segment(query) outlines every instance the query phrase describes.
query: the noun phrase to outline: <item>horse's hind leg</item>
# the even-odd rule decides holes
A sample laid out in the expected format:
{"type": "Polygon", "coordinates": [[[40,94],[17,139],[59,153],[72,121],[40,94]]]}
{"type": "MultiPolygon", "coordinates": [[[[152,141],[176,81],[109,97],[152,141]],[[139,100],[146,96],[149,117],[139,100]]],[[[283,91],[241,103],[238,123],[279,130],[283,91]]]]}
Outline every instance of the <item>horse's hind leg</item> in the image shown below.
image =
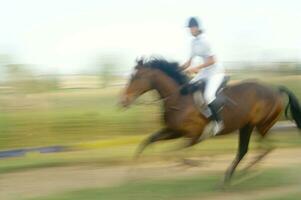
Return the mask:
{"type": "Polygon", "coordinates": [[[243,171],[248,171],[248,170],[259,162],[271,152],[274,148],[274,147],[267,142],[268,141],[262,140],[265,138],[261,138],[262,141],[260,143],[260,149],[264,149],[263,150],[258,156],[256,156],[254,160],[249,163],[246,167],[241,170],[243,171]]]}
{"type": "Polygon", "coordinates": [[[263,123],[258,125],[257,128],[258,131],[261,136],[260,143],[260,149],[263,149],[263,152],[260,154],[243,169],[243,171],[247,171],[248,170],[260,161],[270,153],[274,148],[269,142],[265,140],[265,137],[268,132],[273,125],[277,122],[279,115],[281,111],[280,109],[275,109],[274,113],[272,113],[270,117],[263,123]]]}
{"type": "Polygon", "coordinates": [[[247,153],[250,139],[250,137],[254,127],[251,125],[247,125],[240,129],[239,134],[239,145],[238,152],[236,157],[226,172],[226,174],[224,179],[224,183],[228,183],[230,181],[233,174],[235,170],[239,163],[245,155],[247,153]]]}

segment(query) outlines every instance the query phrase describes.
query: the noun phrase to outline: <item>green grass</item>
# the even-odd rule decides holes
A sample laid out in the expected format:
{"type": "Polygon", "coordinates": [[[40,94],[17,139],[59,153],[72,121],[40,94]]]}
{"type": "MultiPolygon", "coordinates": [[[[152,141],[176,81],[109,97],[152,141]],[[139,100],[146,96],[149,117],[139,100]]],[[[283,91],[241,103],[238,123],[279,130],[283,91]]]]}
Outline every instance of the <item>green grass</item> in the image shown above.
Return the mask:
{"type": "MultiPolygon", "coordinates": [[[[77,143],[73,145],[72,151],[57,153],[42,154],[38,153],[30,153],[23,157],[19,157],[0,160],[0,173],[4,173],[16,171],[20,171],[38,168],[43,168],[56,166],[83,165],[100,165],[125,164],[131,164],[133,155],[138,145],[144,138],[140,136],[125,136],[121,137],[116,137],[111,139],[77,143]]],[[[191,156],[197,156],[195,157],[224,154],[230,154],[234,156],[236,152],[238,144],[238,140],[237,135],[232,135],[219,137],[207,140],[191,149],[184,151],[169,151],[178,147],[182,144],[182,140],[178,140],[167,142],[161,142],[149,147],[143,154],[141,158],[146,162],[150,162],[155,160],[176,159],[182,156],[188,157],[191,156]]],[[[300,148],[301,144],[301,136],[295,132],[281,132],[270,136],[270,141],[276,148],[300,148]]],[[[254,136],[250,146],[250,152],[254,152],[258,145],[256,136],[255,138],[254,136]]]]}
{"type": "Polygon", "coordinates": [[[281,196],[274,198],[276,197],[264,199],[265,200],[300,200],[301,196],[301,192],[293,192],[288,194],[282,195],[281,196]]]}
{"type": "Polygon", "coordinates": [[[90,188],[53,195],[46,197],[35,198],[31,200],[97,200],[101,199],[112,200],[142,200],[140,199],[149,200],[190,199],[195,199],[204,198],[216,195],[231,194],[239,193],[243,194],[249,192],[259,190],[264,191],[265,188],[270,188],[282,186],[285,187],[292,185],[300,184],[301,176],[299,172],[299,168],[295,167],[293,168],[271,169],[264,170],[258,175],[245,181],[238,185],[230,186],[225,190],[221,190],[218,186],[218,184],[222,175],[221,173],[214,175],[211,174],[203,176],[162,180],[131,182],[125,183],[119,186],[104,188],[90,188]]]}
{"type": "Polygon", "coordinates": [[[18,101],[14,104],[27,104],[19,100],[19,97],[10,97],[9,101],[2,99],[2,103],[7,105],[7,109],[0,113],[0,149],[34,146],[44,146],[58,144],[67,144],[76,142],[110,138],[122,135],[135,135],[148,133],[160,127],[159,117],[153,117],[157,115],[158,107],[150,106],[134,106],[133,108],[123,112],[117,107],[118,93],[120,88],[117,89],[111,89],[82,91],[74,90],[67,93],[63,92],[48,94],[34,94],[24,100],[31,106],[24,106],[18,109],[12,107],[11,102],[18,101]]]}

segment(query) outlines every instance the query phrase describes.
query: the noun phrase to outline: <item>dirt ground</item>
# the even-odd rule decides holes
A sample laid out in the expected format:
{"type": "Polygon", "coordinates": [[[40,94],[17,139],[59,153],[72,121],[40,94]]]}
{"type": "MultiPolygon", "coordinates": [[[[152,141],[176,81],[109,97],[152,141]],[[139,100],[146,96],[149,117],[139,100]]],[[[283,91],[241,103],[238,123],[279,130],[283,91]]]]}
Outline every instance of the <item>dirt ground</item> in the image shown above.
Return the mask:
{"type": "MultiPolygon", "coordinates": [[[[212,173],[219,171],[224,171],[232,161],[235,155],[222,155],[211,157],[192,158],[201,164],[196,167],[190,167],[179,165],[179,161],[158,161],[150,163],[148,162],[140,162],[135,164],[114,166],[109,167],[89,166],[56,167],[30,170],[28,171],[0,174],[0,199],[3,200],[23,199],[41,196],[72,190],[95,187],[107,187],[117,185],[129,181],[134,181],[142,179],[155,179],[176,178],[212,173]]],[[[258,165],[262,168],[288,166],[296,164],[301,164],[301,148],[293,149],[276,149],[263,161],[258,165]]],[[[256,192],[257,197],[268,195],[277,195],[301,190],[300,187],[296,188],[292,187],[288,188],[281,188],[283,189],[270,191],[256,192]]],[[[212,200],[227,199],[249,199],[250,195],[244,194],[228,194],[220,196],[218,195],[207,198],[212,200]]],[[[253,159],[256,153],[250,153],[241,166],[242,166],[253,159]]]]}

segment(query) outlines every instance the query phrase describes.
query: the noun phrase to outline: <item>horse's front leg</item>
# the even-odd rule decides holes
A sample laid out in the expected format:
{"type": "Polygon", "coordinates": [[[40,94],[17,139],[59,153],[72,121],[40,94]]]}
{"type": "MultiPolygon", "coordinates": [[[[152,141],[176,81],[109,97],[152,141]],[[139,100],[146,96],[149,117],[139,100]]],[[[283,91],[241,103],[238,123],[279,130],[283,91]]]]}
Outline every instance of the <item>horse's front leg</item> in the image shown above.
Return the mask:
{"type": "Polygon", "coordinates": [[[193,146],[201,142],[210,137],[210,135],[206,132],[208,131],[204,131],[205,127],[202,127],[202,129],[194,131],[191,131],[191,134],[186,134],[188,135],[192,135],[183,146],[180,146],[177,150],[185,149],[193,146]],[[198,133],[199,134],[194,134],[194,133],[198,133]]]}
{"type": "MultiPolygon", "coordinates": [[[[195,136],[188,139],[185,144],[176,149],[177,150],[181,150],[188,149],[193,146],[201,142],[207,138],[208,137],[202,137],[202,135],[200,134],[196,135],[195,136]]],[[[188,158],[184,158],[187,156],[187,152],[186,154],[185,152],[186,156],[182,157],[181,161],[183,162],[180,162],[186,166],[193,166],[191,167],[199,166],[200,164],[200,162],[195,160],[192,160],[188,158]]]]}
{"type": "Polygon", "coordinates": [[[181,134],[172,130],[165,128],[163,129],[162,129],[149,136],[149,137],[140,144],[136,151],[134,158],[138,158],[145,149],[146,147],[155,142],[163,140],[167,140],[174,139],[178,138],[182,136],[181,134]]]}

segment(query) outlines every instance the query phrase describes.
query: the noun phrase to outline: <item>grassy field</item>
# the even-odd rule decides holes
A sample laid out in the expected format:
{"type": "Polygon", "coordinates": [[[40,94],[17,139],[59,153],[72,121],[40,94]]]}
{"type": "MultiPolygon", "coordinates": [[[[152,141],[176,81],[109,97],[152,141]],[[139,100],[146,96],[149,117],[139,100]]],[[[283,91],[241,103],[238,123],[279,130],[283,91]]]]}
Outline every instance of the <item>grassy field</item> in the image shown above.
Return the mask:
{"type": "MultiPolygon", "coordinates": [[[[127,136],[123,137],[118,137],[111,139],[94,141],[92,142],[85,142],[74,144],[72,150],[67,152],[43,154],[39,153],[28,153],[26,156],[0,160],[0,174],[10,172],[41,168],[64,166],[80,166],[91,165],[106,166],[122,164],[128,164],[132,163],[132,158],[138,145],[144,138],[140,136],[127,136]]],[[[183,139],[167,142],[163,142],[153,145],[146,150],[141,159],[146,162],[150,162],[158,160],[171,159],[176,159],[181,157],[208,156],[213,155],[228,154],[235,155],[238,144],[237,134],[219,137],[208,140],[194,147],[194,148],[183,151],[171,151],[183,144],[183,139]]],[[[282,132],[276,132],[270,135],[268,139],[270,144],[278,148],[296,148],[301,146],[301,138],[299,133],[295,130],[292,131],[282,132]]],[[[250,146],[251,152],[256,150],[259,144],[257,135],[254,133],[250,146]]]]}
{"type": "Polygon", "coordinates": [[[218,185],[221,176],[220,171],[213,175],[213,174],[194,177],[172,179],[156,181],[146,181],[130,182],[115,187],[83,189],[45,197],[35,198],[31,200],[97,200],[101,199],[120,200],[138,200],[142,199],[147,200],[165,200],[176,199],[180,200],[201,199],[232,199],[237,196],[246,197],[242,199],[264,200],[273,199],[300,199],[300,191],[296,190],[291,191],[287,188],[293,188],[301,184],[301,179],[300,166],[288,168],[276,168],[260,171],[260,173],[253,177],[248,179],[242,183],[226,187],[225,189],[221,189],[218,185]],[[286,189],[287,190],[284,196],[277,194],[277,188],[278,192],[282,189],[282,195],[286,189]],[[249,198],[251,194],[254,198],[249,198]],[[270,191],[274,188],[274,192],[270,191]]]}
{"type": "Polygon", "coordinates": [[[117,105],[117,95],[121,88],[111,88],[100,90],[78,90],[54,92],[50,94],[38,94],[26,95],[21,97],[13,95],[2,97],[3,111],[0,115],[0,149],[33,146],[43,146],[57,144],[67,144],[82,141],[91,141],[89,140],[112,138],[118,136],[134,135],[147,133],[155,129],[159,126],[158,117],[157,107],[151,106],[138,106],[125,112],[121,112],[117,105]],[[149,115],[143,115],[146,111],[149,115]]]}

